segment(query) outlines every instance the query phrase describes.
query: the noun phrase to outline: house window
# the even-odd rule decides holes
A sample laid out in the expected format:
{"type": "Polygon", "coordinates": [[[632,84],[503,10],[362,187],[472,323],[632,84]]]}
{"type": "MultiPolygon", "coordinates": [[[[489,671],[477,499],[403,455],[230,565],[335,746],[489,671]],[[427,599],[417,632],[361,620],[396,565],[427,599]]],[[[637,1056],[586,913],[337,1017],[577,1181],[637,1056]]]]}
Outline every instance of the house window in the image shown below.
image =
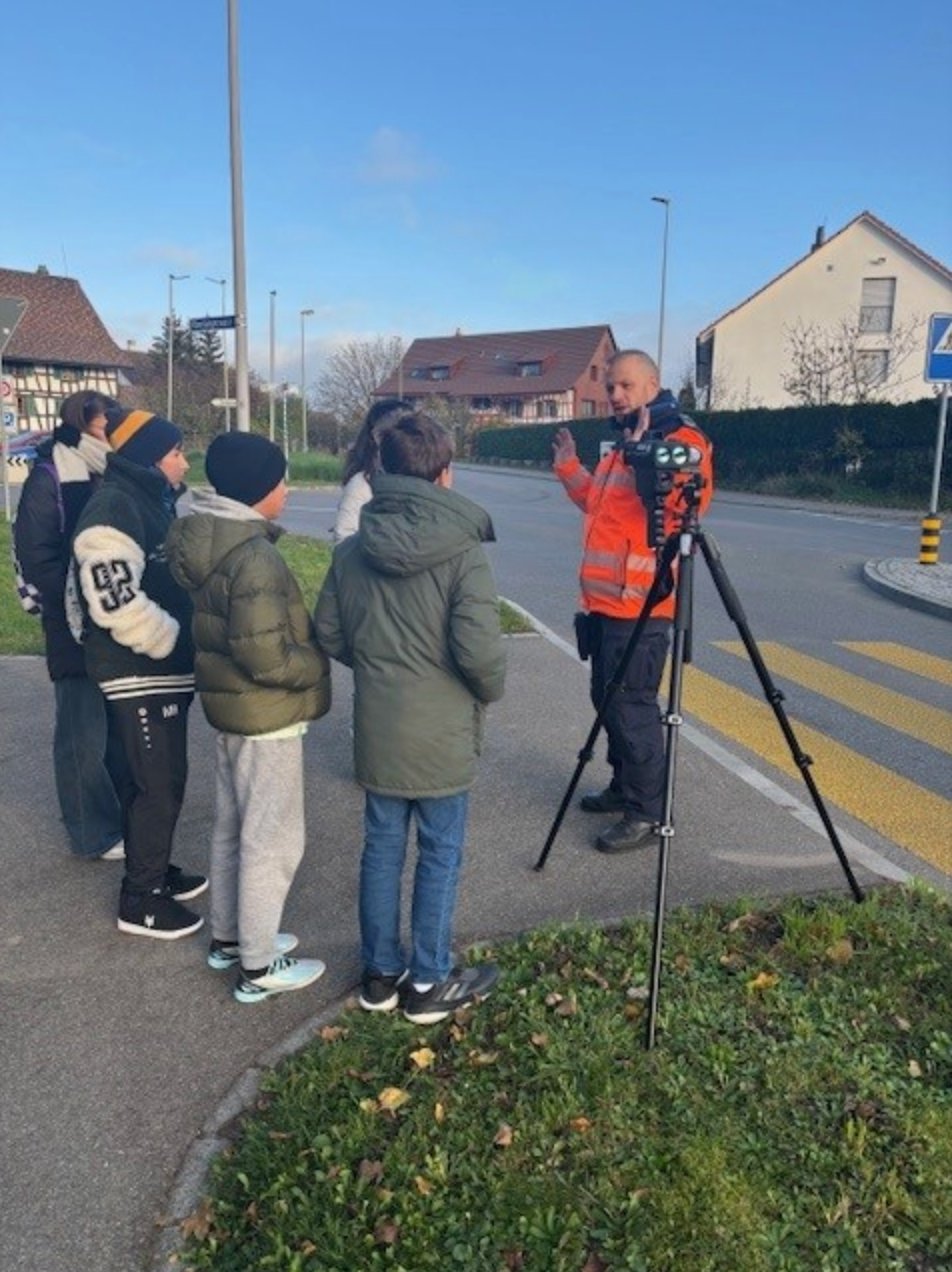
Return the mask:
{"type": "Polygon", "coordinates": [[[861,333],[886,333],[892,331],[896,283],[896,278],[864,278],[862,284],[862,290],[859,329],[861,333]]]}
{"type": "Polygon", "coordinates": [[[518,373],[520,377],[529,377],[540,376],[542,373],[542,364],[538,361],[526,361],[518,364],[518,373]]]}
{"type": "Polygon", "coordinates": [[[507,418],[520,419],[523,417],[523,400],[516,398],[505,399],[504,407],[507,418]]]}
{"type": "Polygon", "coordinates": [[[860,382],[863,386],[869,388],[880,386],[887,381],[889,373],[889,354],[887,349],[858,351],[857,356],[857,375],[860,382]]]}
{"type": "Polygon", "coordinates": [[[429,379],[439,381],[448,380],[450,377],[450,369],[448,365],[435,365],[429,368],[429,379]]]}
{"type": "Polygon", "coordinates": [[[586,399],[582,399],[580,404],[581,410],[581,416],[584,418],[593,418],[596,414],[596,404],[594,400],[586,399]]]}
{"type": "Polygon", "coordinates": [[[480,397],[473,397],[471,401],[471,410],[481,412],[489,412],[492,408],[492,399],[489,397],[482,396],[480,397]]]}

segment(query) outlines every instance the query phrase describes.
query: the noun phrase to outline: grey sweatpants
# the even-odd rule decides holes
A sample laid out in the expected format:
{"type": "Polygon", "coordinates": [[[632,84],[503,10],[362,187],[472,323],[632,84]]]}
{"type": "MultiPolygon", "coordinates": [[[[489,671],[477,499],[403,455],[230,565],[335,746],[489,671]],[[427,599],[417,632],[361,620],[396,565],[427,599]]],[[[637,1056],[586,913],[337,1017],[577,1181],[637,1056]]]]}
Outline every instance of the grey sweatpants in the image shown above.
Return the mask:
{"type": "Polygon", "coordinates": [[[275,959],[275,942],[286,898],[304,850],[303,737],[257,740],[232,734],[216,733],[216,813],[210,853],[211,923],[213,939],[239,943],[241,964],[247,969],[265,968],[275,959]]]}

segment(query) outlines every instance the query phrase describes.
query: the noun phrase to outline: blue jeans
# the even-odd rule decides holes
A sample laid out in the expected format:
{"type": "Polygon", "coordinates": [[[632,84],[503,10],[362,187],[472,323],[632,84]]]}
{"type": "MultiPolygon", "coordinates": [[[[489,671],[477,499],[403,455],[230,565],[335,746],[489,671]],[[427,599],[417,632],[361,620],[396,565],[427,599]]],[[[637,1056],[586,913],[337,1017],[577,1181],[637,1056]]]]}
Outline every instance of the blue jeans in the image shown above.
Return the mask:
{"type": "Polygon", "coordinates": [[[62,817],[73,854],[84,857],[97,857],[123,839],[122,811],[117,786],[124,785],[126,768],[122,744],[109,726],[104,698],[98,685],[86,677],[74,676],[54,681],[55,715],[53,750],[56,789],[62,817]]]}
{"type": "Polygon", "coordinates": [[[437,798],[408,799],[367,793],[365,803],[365,837],[360,876],[360,902],[361,953],[364,969],[387,975],[400,974],[408,965],[400,939],[401,889],[411,818],[416,816],[418,851],[414,878],[411,919],[412,947],[409,969],[415,983],[436,983],[446,979],[451,969],[452,927],[468,810],[468,792],[437,798]]]}

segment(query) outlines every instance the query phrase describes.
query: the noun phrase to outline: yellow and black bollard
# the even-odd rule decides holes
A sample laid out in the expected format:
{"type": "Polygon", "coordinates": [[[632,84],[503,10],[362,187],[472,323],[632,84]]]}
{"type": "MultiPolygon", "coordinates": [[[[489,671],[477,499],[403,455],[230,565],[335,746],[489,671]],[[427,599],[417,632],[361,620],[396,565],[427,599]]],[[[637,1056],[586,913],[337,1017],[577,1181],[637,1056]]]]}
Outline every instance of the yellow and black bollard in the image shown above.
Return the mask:
{"type": "Polygon", "coordinates": [[[938,564],[941,524],[941,519],[936,513],[930,513],[923,518],[922,525],[919,558],[919,564],[924,565],[938,564]]]}

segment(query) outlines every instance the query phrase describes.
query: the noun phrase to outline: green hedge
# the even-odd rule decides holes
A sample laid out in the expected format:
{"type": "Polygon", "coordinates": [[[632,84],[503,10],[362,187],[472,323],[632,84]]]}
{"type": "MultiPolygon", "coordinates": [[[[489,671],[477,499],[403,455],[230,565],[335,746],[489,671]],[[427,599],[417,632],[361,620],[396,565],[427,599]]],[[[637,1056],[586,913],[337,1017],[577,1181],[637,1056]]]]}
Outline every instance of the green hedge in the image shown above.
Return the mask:
{"type": "MultiPolygon", "coordinates": [[[[785,482],[790,493],[841,494],[844,483],[870,492],[925,499],[931,491],[939,405],[934,398],[927,398],[900,406],[880,403],[857,406],[795,407],[772,410],[750,410],[692,413],[714,444],[717,480],[727,486],[744,489],[771,488],[782,494],[785,482]]],[[[474,456],[478,461],[545,466],[551,463],[555,426],[537,424],[510,428],[492,428],[479,431],[474,437],[474,456]]],[[[597,459],[601,440],[613,437],[610,419],[568,421],[584,463],[590,467],[597,459]]],[[[947,489],[952,475],[952,445],[945,446],[942,486],[947,489]]]]}

